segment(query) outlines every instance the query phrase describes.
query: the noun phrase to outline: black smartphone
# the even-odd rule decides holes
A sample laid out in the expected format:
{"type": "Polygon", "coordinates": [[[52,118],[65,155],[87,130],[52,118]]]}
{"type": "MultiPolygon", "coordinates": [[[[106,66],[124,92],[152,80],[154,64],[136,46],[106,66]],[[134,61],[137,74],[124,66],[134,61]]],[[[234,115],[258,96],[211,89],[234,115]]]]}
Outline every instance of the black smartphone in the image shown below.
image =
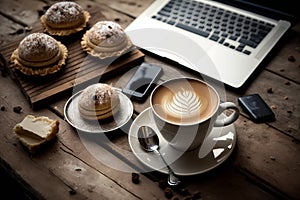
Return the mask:
{"type": "Polygon", "coordinates": [[[153,86],[153,82],[154,84],[162,73],[162,69],[161,67],[154,64],[145,63],[145,62],[140,65],[135,73],[122,90],[124,94],[125,94],[131,98],[140,101],[144,101],[147,97],[148,96],[150,91],[153,86]]]}
{"type": "Polygon", "coordinates": [[[271,109],[261,97],[259,94],[252,94],[250,95],[249,95],[241,97],[238,98],[239,105],[247,112],[253,121],[257,122],[261,122],[274,121],[275,119],[275,115],[271,109]]]}

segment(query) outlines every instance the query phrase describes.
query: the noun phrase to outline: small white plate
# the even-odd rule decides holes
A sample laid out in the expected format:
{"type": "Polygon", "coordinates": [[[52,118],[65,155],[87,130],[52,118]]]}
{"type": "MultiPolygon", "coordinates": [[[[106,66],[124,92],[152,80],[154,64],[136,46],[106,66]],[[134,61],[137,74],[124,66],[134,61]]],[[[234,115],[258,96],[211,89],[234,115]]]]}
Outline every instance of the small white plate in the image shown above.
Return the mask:
{"type": "MultiPolygon", "coordinates": [[[[137,137],[138,129],[142,126],[150,126],[157,132],[160,142],[160,151],[166,160],[177,175],[186,176],[194,175],[203,173],[213,169],[225,161],[232,153],[236,143],[236,132],[233,124],[222,128],[214,128],[209,136],[204,142],[201,148],[184,153],[173,148],[172,148],[162,136],[155,125],[152,117],[150,107],[141,113],[133,122],[129,131],[128,138],[130,146],[135,156],[144,164],[154,170],[164,173],[168,173],[167,169],[159,156],[152,152],[145,152],[140,145],[137,137]],[[208,152],[207,148],[211,148],[208,152]]],[[[220,117],[225,117],[221,115],[220,117]]]]}
{"type": "Polygon", "coordinates": [[[79,91],[79,92],[73,95],[66,103],[64,109],[64,114],[65,118],[69,124],[78,130],[80,130],[84,132],[94,133],[98,133],[109,132],[117,129],[121,127],[127,123],[130,120],[133,113],[133,107],[132,103],[128,97],[119,91],[116,92],[118,93],[120,100],[120,110],[114,115],[112,120],[106,121],[100,121],[100,122],[95,120],[93,121],[86,120],[83,118],[81,116],[78,109],[78,98],[80,94],[83,91],[79,91]]]}

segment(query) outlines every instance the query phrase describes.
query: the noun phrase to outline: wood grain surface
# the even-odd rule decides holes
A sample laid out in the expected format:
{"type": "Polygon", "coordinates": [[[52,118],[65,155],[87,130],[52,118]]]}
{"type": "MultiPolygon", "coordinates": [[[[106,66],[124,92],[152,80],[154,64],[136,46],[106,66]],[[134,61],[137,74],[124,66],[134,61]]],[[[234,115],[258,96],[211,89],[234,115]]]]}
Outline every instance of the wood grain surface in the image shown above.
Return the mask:
{"type": "MultiPolygon", "coordinates": [[[[70,126],[64,119],[63,108],[71,94],[67,94],[38,110],[33,110],[23,94],[21,89],[4,69],[1,63],[0,90],[0,136],[0,168],[14,181],[14,185],[8,184],[5,191],[13,197],[16,192],[16,188],[21,188],[22,198],[27,199],[168,199],[165,195],[165,191],[159,187],[159,181],[166,180],[166,175],[155,171],[140,173],[147,168],[133,155],[128,142],[128,130],[130,123],[121,130],[107,134],[90,136],[79,132],[70,126]],[[14,125],[22,120],[28,114],[43,115],[60,121],[60,129],[56,139],[43,148],[35,155],[29,154],[12,132],[14,125]],[[140,184],[134,184],[131,180],[132,172],[137,173],[140,177],[140,184]],[[19,105],[23,110],[18,114],[12,110],[19,105]],[[118,170],[118,165],[125,169],[133,171],[118,170]],[[111,160],[114,165],[107,164],[107,160],[111,160]]],[[[296,24],[288,33],[270,55],[244,88],[237,90],[225,86],[226,100],[237,104],[237,98],[241,96],[256,93],[260,94],[275,113],[276,118],[275,122],[261,123],[254,123],[240,107],[241,114],[235,125],[237,133],[237,143],[234,152],[227,161],[217,168],[206,173],[194,176],[182,177],[184,191],[189,191],[192,195],[200,192],[203,199],[299,199],[300,195],[300,103],[298,95],[300,90],[299,83],[300,67],[300,24],[296,24]]],[[[56,1],[46,0],[29,0],[21,4],[19,0],[2,0],[0,4],[0,48],[14,46],[13,42],[36,30],[34,24],[38,22],[40,14],[56,1]]],[[[130,24],[153,0],[93,0],[85,1],[76,1],[87,9],[96,8],[101,20],[111,20],[117,22],[124,27],[130,24]]],[[[163,67],[163,74],[157,83],[179,76],[191,76],[197,78],[201,75],[147,53],[143,52],[146,62],[157,64],[163,67]]],[[[136,69],[134,65],[122,72],[108,78],[102,81],[122,88],[131,77],[136,69]]],[[[142,103],[133,101],[134,113],[132,120],[140,113],[150,106],[149,99],[142,103]]],[[[173,195],[183,200],[187,195],[173,189],[173,195]]]]}

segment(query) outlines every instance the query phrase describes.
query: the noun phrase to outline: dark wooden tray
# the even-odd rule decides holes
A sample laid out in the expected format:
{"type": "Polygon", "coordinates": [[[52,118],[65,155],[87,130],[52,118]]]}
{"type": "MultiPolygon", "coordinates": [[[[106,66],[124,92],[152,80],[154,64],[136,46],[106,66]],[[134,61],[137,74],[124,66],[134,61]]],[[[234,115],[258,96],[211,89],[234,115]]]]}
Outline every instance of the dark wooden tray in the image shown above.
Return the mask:
{"type": "MultiPolygon", "coordinates": [[[[75,85],[79,87],[94,82],[102,81],[104,80],[125,72],[132,67],[133,67],[144,61],[144,54],[136,48],[121,57],[113,60],[105,59],[107,60],[101,60],[90,56],[82,50],[80,43],[82,37],[85,31],[98,21],[103,20],[103,18],[95,8],[93,10],[89,10],[92,17],[87,28],[79,33],[66,37],[57,37],[55,38],[65,44],[68,49],[68,58],[64,69],[60,72],[49,77],[35,79],[26,77],[11,69],[11,65],[9,61],[12,52],[18,47],[19,43],[24,37],[22,37],[15,41],[2,47],[0,51],[6,61],[7,65],[15,79],[19,84],[23,92],[33,109],[37,109],[57,100],[63,95],[70,93],[75,85]]],[[[32,32],[44,32],[39,22],[34,25],[32,32]]]]}

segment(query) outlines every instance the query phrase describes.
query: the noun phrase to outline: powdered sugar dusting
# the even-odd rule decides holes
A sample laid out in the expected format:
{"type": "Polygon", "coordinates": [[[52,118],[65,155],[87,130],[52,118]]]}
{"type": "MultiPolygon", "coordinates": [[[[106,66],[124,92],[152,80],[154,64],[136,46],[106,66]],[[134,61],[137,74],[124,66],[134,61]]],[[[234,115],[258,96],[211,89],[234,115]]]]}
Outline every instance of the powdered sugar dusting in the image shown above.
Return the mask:
{"type": "Polygon", "coordinates": [[[51,22],[55,24],[65,23],[75,21],[83,18],[84,17],[83,12],[83,10],[81,6],[74,2],[59,2],[54,4],[46,11],[45,15],[46,19],[46,20],[51,22]]]}
{"type": "MultiPolygon", "coordinates": [[[[98,45],[102,42],[105,41],[108,45],[111,44],[117,44],[123,42],[126,37],[126,36],[121,26],[118,24],[111,21],[100,21],[102,22],[98,22],[91,28],[89,36],[90,41],[95,44],[98,45]]],[[[106,44],[101,44],[104,45],[106,44]]]]}
{"type": "Polygon", "coordinates": [[[27,60],[31,60],[31,58],[36,58],[34,59],[38,60],[45,57],[46,54],[48,58],[54,57],[52,56],[56,55],[59,50],[58,44],[57,43],[55,39],[48,35],[43,33],[32,33],[24,38],[20,43],[19,48],[19,57],[24,59],[27,60]]]}
{"type": "Polygon", "coordinates": [[[79,98],[79,103],[84,104],[88,107],[92,106],[93,105],[101,105],[112,102],[112,98],[116,98],[117,94],[115,90],[109,85],[102,83],[97,83],[99,84],[95,84],[88,87],[82,92],[79,98]]]}

